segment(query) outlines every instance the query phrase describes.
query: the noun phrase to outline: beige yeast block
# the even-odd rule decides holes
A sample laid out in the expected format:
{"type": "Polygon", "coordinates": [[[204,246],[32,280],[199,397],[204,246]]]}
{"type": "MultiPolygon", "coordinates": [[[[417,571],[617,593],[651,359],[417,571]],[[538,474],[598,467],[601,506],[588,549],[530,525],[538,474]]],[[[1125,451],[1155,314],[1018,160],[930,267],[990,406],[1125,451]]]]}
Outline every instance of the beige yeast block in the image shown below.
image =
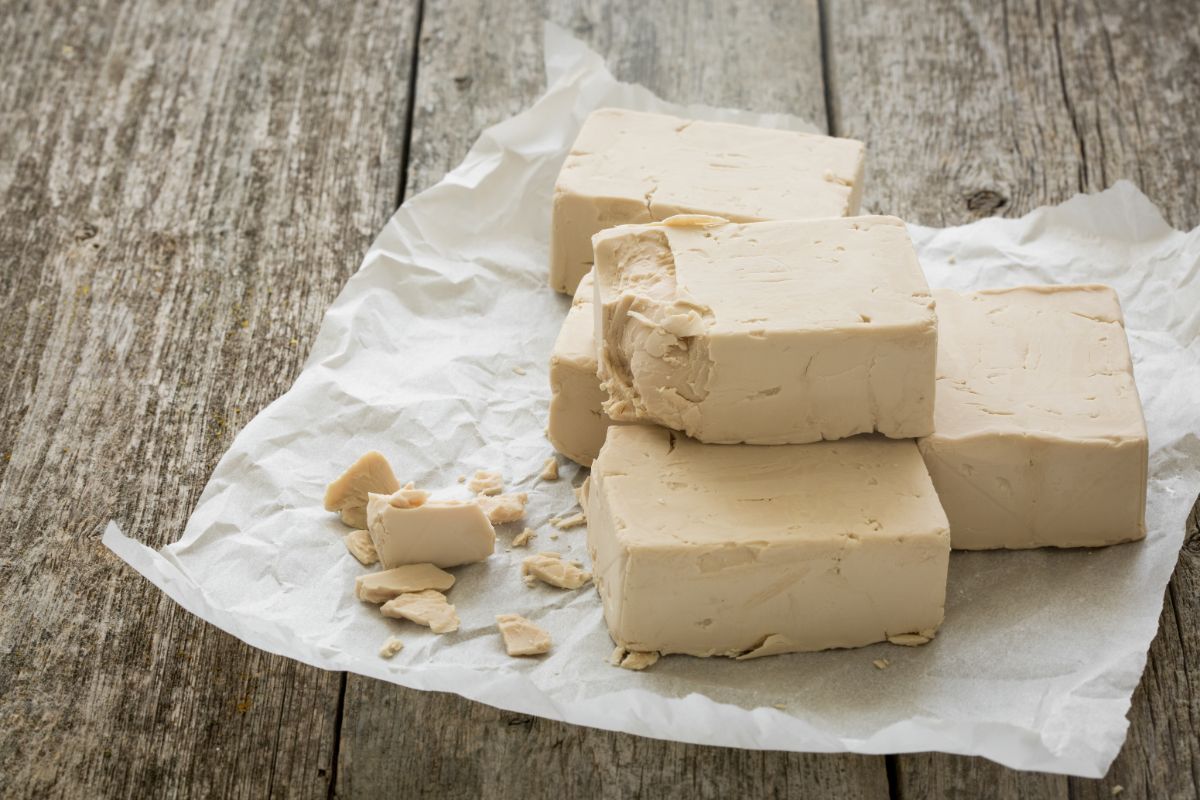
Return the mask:
{"type": "Polygon", "coordinates": [[[601,408],[606,397],[597,373],[595,321],[592,304],[593,285],[590,271],[581,281],[553,348],[549,372],[551,391],[547,437],[556,450],[582,466],[590,466],[604,441],[606,431],[611,421],[601,408]]]}
{"type": "Polygon", "coordinates": [[[557,290],[571,295],[593,262],[592,235],[619,224],[649,222],[680,214],[708,214],[738,221],[831,217],[857,214],[862,192],[864,145],[856,141],[813,134],[715,122],[687,120],[667,115],[617,109],[599,109],[588,116],[562,167],[555,185],[551,241],[550,285],[557,290]]]}
{"type": "Polygon", "coordinates": [[[875,217],[735,224],[712,218],[675,218],[661,224],[625,226],[597,234],[594,299],[600,376],[608,396],[602,407],[614,421],[649,422],[682,431],[705,443],[800,444],[878,431],[891,438],[911,438],[932,432],[937,330],[932,297],[903,222],[893,217],[875,217]]]}
{"type": "Polygon", "coordinates": [[[1095,285],[1034,286],[963,293],[947,290],[934,291],[941,323],[934,433],[918,442],[950,523],[953,547],[961,549],[1056,547],[1095,547],[1145,538],[1148,440],[1118,298],[1111,288],[1095,285]]]}
{"type": "Polygon", "coordinates": [[[770,447],[705,445],[664,429],[647,426],[614,426],[590,474],[588,545],[607,624],[613,640],[628,650],[738,657],[862,646],[911,632],[930,638],[942,621],[949,553],[949,528],[915,443],[870,436],[817,444],[770,447]]]}
{"type": "Polygon", "coordinates": [[[494,552],[495,530],[477,501],[431,500],[415,507],[399,508],[389,502],[389,495],[370,494],[368,501],[368,529],[383,567],[390,568],[411,564],[429,563],[444,568],[484,560],[494,552]]]}

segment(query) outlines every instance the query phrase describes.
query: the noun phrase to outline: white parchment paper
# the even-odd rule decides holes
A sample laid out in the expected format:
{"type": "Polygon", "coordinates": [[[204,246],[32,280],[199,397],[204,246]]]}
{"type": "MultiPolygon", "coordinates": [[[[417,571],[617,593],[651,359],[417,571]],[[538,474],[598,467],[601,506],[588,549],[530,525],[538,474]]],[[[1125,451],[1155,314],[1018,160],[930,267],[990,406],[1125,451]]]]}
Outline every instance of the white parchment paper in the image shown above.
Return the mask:
{"type": "Polygon", "coordinates": [[[546,286],[551,189],[558,169],[586,113],[600,106],[620,106],[780,127],[808,127],[794,118],[668,104],[639,87],[615,82],[598,56],[557,28],[546,26],[548,91],[532,108],[484,132],[463,163],[436,186],[407,202],[387,224],[326,316],[311,357],[293,387],[246,426],[217,466],[180,541],[156,552],[126,537],[110,522],[104,543],[189,611],[258,647],[330,670],[346,670],[416,688],[449,691],[502,708],[580,724],[687,742],[781,750],[876,753],[934,750],[981,755],[1012,767],[1102,776],[1124,741],[1130,698],[1142,671],[1189,511],[1200,487],[1200,449],[1193,407],[1200,387],[1200,233],[1171,230],[1148,200],[1128,183],[1014,220],[987,220],[951,229],[910,228],[931,284],[964,288],[1040,282],[1105,282],[1117,288],[1123,303],[1151,440],[1147,541],[1097,551],[954,553],[944,628],[932,645],[912,649],[888,645],[743,662],[670,656],[643,674],[608,667],[609,643],[594,588],[573,592],[522,585],[518,564],[527,551],[505,547],[521,526],[502,526],[498,551],[488,562],[459,569],[451,597],[464,623],[457,634],[438,636],[409,623],[386,619],[352,596],[353,577],[365,571],[341,544],[347,529],[320,508],[324,486],[368,448],[384,451],[402,478],[451,496],[464,493],[455,478],[477,468],[500,468],[513,488],[531,492],[529,524],[538,530],[533,550],[555,549],[587,562],[583,528],[551,537],[550,517],[572,509],[580,471],[564,460],[564,480],[548,484],[534,478],[551,449],[543,436],[548,401],[547,360],[568,302],[546,286]],[[521,613],[551,630],[556,648],[542,660],[514,660],[503,653],[492,618],[503,611],[521,613]],[[406,641],[404,652],[389,662],[376,652],[392,633],[406,641]],[[871,666],[878,657],[891,660],[886,671],[871,666]]]}

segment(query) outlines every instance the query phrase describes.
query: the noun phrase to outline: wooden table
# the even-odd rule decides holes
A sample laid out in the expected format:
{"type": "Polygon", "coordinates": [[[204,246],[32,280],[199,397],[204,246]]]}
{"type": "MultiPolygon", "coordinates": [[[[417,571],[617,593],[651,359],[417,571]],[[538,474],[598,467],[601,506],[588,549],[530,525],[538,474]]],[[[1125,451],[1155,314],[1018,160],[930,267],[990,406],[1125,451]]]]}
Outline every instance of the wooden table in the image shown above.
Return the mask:
{"type": "Polygon", "coordinates": [[[1140,689],[1134,697],[1128,743],[1103,782],[1014,772],[977,759],[931,754],[876,757],[761,753],[674,744],[579,728],[309,667],[258,651],[184,612],[100,545],[101,526],[110,518],[154,547],[176,539],[218,457],[245,422],[288,387],[299,371],[325,309],[354,270],[372,237],[403,198],[430,185],[460,160],[481,129],[526,107],[542,91],[541,19],[554,19],[604,53],[615,73],[671,99],[802,114],[833,133],[866,140],[871,152],[865,206],[929,225],[957,224],[989,214],[1013,215],[1130,177],[1181,227],[1200,224],[1200,6],[1194,0],[1061,2],[650,0],[565,0],[285,4],[276,0],[6,2],[0,17],[0,540],[0,792],[6,796],[229,796],[648,797],[984,797],[1058,798],[1197,797],[1200,792],[1200,540],[1194,514],[1140,689]]]}

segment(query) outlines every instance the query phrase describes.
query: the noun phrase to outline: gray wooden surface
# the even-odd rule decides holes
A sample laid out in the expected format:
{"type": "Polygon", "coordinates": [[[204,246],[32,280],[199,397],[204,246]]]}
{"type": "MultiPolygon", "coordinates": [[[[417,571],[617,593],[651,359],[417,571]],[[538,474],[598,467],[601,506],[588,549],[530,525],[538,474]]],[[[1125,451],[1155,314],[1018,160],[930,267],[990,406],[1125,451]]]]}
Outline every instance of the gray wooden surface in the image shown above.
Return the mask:
{"type": "Polygon", "coordinates": [[[522,717],[462,700],[319,671],[257,651],[182,611],[98,544],[107,518],[154,547],[176,539],[213,465],[243,424],[289,385],[302,363],[321,316],[400,197],[428,186],[460,159],[481,128],[526,106],[541,91],[540,19],[553,18],[604,54],[618,77],[644,83],[667,98],[798,113],[870,144],[868,207],[929,224],[952,224],[989,214],[1014,215],[1129,176],[1182,228],[1199,224],[1200,9],[1195,2],[823,2],[545,0],[526,2],[380,0],[354,5],[218,0],[202,5],[111,0],[86,5],[1,1],[0,6],[0,544],[0,794],[6,796],[372,796],[383,794],[461,797],[1077,797],[1200,797],[1200,540],[1194,515],[1131,717],[1130,739],[1104,782],[1019,773],[976,759],[934,755],[871,757],[758,753],[664,743],[522,717]]]}

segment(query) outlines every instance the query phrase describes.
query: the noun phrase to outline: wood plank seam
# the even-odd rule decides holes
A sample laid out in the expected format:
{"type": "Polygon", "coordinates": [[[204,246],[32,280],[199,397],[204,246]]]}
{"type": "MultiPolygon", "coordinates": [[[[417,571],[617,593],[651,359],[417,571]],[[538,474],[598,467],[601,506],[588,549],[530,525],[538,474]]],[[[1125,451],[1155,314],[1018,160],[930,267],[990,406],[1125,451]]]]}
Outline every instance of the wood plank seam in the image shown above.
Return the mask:
{"type": "MultiPolygon", "coordinates": [[[[397,182],[395,206],[397,211],[405,199],[412,141],[418,71],[425,0],[415,0],[415,12],[413,42],[407,79],[407,90],[404,134],[402,138],[401,161],[397,182]]],[[[348,672],[342,671],[339,676],[331,749],[330,767],[328,775],[327,800],[333,800],[336,796],[345,703],[348,681],[348,672]]]]}
{"type": "Polygon", "coordinates": [[[831,64],[831,55],[829,43],[829,18],[826,6],[828,0],[817,0],[816,4],[818,25],[818,39],[826,125],[826,133],[830,136],[839,136],[838,129],[835,117],[833,83],[831,64]]]}
{"type": "Polygon", "coordinates": [[[405,200],[408,177],[410,156],[412,148],[413,122],[416,104],[416,97],[420,55],[422,27],[424,19],[425,0],[416,0],[414,45],[411,56],[408,79],[408,89],[406,119],[400,170],[400,178],[396,196],[396,207],[398,210],[405,200]]]}
{"type": "Polygon", "coordinates": [[[1081,132],[1078,115],[1067,84],[1066,68],[1062,51],[1062,39],[1058,20],[1056,17],[1051,24],[1053,46],[1056,60],[1058,81],[1063,103],[1076,139],[1079,154],[1078,181],[1078,190],[1084,193],[1089,184],[1088,175],[1088,157],[1086,141],[1081,132]]]}
{"type": "Polygon", "coordinates": [[[348,675],[344,670],[339,675],[339,687],[335,710],[331,750],[330,767],[327,776],[328,781],[327,788],[327,800],[332,800],[336,797],[336,793],[343,719],[345,707],[345,699],[348,675]]]}

